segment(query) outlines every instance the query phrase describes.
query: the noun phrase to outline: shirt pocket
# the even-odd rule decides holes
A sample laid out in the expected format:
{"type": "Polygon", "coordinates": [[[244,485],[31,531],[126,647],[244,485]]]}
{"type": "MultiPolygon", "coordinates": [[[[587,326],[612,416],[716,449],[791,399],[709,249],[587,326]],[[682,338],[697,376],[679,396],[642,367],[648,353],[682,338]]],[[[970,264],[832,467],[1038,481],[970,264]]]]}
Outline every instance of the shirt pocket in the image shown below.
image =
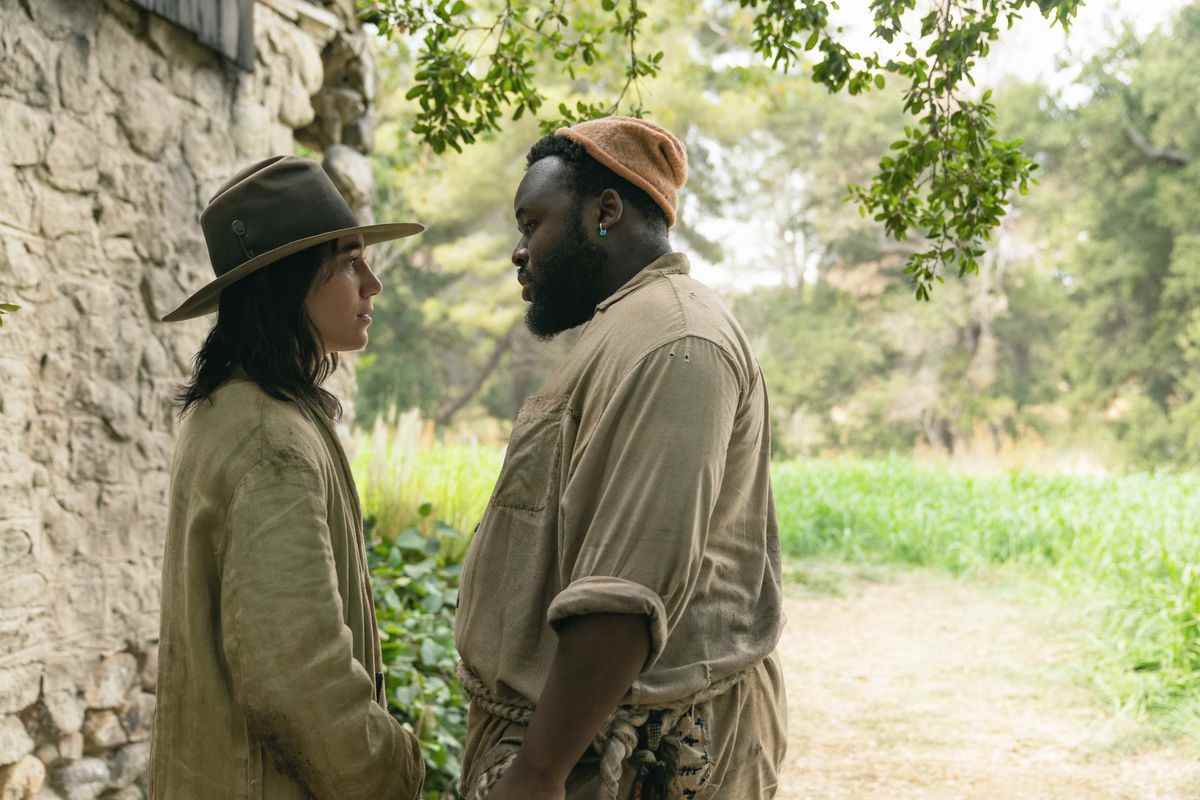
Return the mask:
{"type": "Polygon", "coordinates": [[[516,419],[503,466],[491,503],[497,507],[532,512],[544,511],[557,484],[563,448],[562,423],[569,409],[567,396],[532,396],[522,407],[516,419]]]}

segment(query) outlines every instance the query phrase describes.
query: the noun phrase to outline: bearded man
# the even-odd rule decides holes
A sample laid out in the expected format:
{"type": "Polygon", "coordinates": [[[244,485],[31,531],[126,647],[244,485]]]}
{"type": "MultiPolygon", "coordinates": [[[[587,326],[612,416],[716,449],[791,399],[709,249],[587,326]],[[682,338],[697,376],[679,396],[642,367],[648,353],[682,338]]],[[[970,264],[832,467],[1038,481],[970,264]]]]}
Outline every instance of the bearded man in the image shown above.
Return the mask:
{"type": "Polygon", "coordinates": [[[769,412],[763,376],[744,332],[712,290],[690,277],[688,260],[668,242],[687,168],[685,147],[674,135],[641,119],[603,118],[560,130],[534,144],[514,201],[520,239],[511,257],[528,306],[527,326],[543,339],[583,325],[564,363],[518,414],[500,477],[466,559],[456,626],[462,677],[471,699],[462,789],[470,800],[624,800],[628,798],[771,798],[786,745],[786,697],[774,651],[782,628],[779,546],[769,473],[769,412]]]}

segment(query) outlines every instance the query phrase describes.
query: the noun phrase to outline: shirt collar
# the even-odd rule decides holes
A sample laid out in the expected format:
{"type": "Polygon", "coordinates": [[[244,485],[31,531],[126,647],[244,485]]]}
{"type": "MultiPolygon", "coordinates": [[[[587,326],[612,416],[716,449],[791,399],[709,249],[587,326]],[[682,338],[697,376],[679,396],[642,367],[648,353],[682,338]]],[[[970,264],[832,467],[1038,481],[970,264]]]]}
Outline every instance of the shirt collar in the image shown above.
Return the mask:
{"type": "Polygon", "coordinates": [[[619,300],[645,286],[660,276],[672,274],[690,274],[690,265],[686,256],[679,252],[671,252],[660,257],[649,264],[636,274],[625,284],[615,292],[596,306],[597,312],[602,312],[619,300]]]}

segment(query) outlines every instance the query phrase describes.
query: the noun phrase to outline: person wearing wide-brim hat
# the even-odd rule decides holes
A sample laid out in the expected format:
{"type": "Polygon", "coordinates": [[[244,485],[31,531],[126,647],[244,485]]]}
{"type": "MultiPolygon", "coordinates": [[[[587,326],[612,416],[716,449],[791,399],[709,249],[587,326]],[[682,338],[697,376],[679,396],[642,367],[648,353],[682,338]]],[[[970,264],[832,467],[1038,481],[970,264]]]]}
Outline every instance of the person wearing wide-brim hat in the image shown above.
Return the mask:
{"type": "Polygon", "coordinates": [[[367,245],[422,232],[415,222],[361,226],[319,163],[295,157],[275,157],[247,167],[217,192],[200,218],[216,277],[163,319],[172,322],[217,312],[216,322],[196,357],[194,374],[179,396],[183,418],[171,467],[170,507],[163,568],[159,678],[150,770],[151,796],[172,800],[184,798],[361,798],[410,800],[419,796],[425,771],[418,741],[387,710],[379,636],[375,621],[360,506],[350,467],[333,427],[341,405],[321,384],[337,365],[337,354],[366,346],[373,299],[382,286],[363,257],[367,245]]]}

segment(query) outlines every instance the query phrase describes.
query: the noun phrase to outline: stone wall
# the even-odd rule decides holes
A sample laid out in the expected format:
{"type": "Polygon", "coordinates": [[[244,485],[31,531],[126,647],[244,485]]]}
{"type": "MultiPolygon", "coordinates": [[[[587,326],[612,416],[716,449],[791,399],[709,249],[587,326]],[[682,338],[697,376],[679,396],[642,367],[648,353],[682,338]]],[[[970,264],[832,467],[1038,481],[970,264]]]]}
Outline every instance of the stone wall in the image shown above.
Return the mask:
{"type": "MultiPolygon", "coordinates": [[[[371,193],[363,152],[370,125],[371,65],[353,18],[353,1],[259,0],[255,7],[257,69],[248,73],[197,43],[195,36],[123,0],[0,0],[0,300],[21,304],[0,332],[0,799],[142,797],[154,703],[160,576],[168,466],[176,420],[171,400],[211,319],[168,326],[156,320],[212,276],[197,216],[215,189],[237,168],[270,154],[295,152],[298,141],[325,153],[331,170],[360,208],[371,193]]],[[[335,389],[345,399],[353,384],[345,369],[335,389]]]]}

